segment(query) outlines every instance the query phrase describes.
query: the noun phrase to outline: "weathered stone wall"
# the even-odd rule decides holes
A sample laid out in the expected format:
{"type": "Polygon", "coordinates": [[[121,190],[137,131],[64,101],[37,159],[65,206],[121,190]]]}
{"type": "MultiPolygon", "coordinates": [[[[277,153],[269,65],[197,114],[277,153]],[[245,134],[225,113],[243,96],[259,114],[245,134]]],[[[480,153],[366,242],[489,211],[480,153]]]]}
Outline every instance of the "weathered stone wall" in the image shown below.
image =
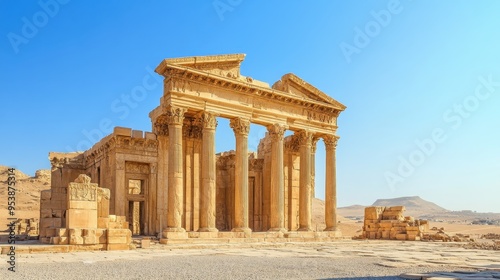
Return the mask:
{"type": "Polygon", "coordinates": [[[365,214],[363,232],[362,237],[367,239],[406,240],[414,241],[419,240],[423,237],[424,232],[428,231],[428,221],[424,220],[416,220],[410,216],[404,216],[405,207],[403,206],[385,207],[377,206],[375,207],[369,207],[365,208],[365,214]]]}

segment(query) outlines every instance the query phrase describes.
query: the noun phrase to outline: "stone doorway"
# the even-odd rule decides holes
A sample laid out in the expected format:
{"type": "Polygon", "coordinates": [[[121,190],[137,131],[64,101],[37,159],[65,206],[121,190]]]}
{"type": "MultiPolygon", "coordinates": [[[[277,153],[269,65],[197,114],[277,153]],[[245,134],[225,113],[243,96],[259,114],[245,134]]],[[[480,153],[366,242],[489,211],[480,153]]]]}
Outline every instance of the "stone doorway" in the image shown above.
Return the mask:
{"type": "Polygon", "coordinates": [[[126,207],[128,223],[129,223],[129,228],[132,232],[132,235],[143,235],[145,231],[146,227],[145,204],[145,199],[144,194],[146,185],[146,181],[141,179],[129,179],[128,182],[127,203],[126,207]]]}
{"type": "Polygon", "coordinates": [[[129,211],[128,216],[129,224],[129,228],[132,232],[132,235],[142,235],[145,233],[143,232],[144,226],[144,218],[143,220],[144,212],[144,202],[138,201],[129,201],[129,211]]]}

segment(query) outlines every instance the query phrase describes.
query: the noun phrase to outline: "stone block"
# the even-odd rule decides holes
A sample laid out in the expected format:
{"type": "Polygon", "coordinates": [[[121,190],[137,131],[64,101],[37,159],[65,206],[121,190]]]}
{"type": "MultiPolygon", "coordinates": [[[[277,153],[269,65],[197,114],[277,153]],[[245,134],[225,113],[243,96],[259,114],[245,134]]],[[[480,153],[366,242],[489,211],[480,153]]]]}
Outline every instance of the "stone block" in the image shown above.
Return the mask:
{"type": "Polygon", "coordinates": [[[40,224],[39,227],[42,228],[60,228],[61,226],[61,219],[59,218],[43,218],[40,220],[40,224]]]}
{"type": "Polygon", "coordinates": [[[99,244],[98,239],[96,236],[96,229],[83,229],[82,231],[83,243],[86,245],[90,245],[99,244]]]}
{"type": "Polygon", "coordinates": [[[109,224],[109,218],[98,218],[98,226],[96,227],[101,228],[108,228],[109,224]]]}
{"type": "Polygon", "coordinates": [[[369,207],[365,208],[365,219],[376,220],[380,220],[382,212],[384,211],[385,207],[369,207]]]}
{"type": "Polygon", "coordinates": [[[72,245],[83,245],[82,229],[69,229],[69,241],[68,243],[72,245]]]}
{"type": "Polygon", "coordinates": [[[407,210],[405,208],[405,206],[393,206],[388,208],[390,209],[388,210],[393,211],[403,211],[407,210]]]}
{"type": "Polygon", "coordinates": [[[97,210],[89,210],[73,209],[69,209],[67,212],[67,227],[70,228],[97,228],[97,210]]]}
{"type": "Polygon", "coordinates": [[[126,217],[124,216],[116,216],[116,222],[121,223],[126,222],[126,217]]]}
{"type": "Polygon", "coordinates": [[[52,194],[51,190],[44,190],[40,192],[40,199],[43,200],[50,200],[51,198],[51,192],[52,194]]]}
{"type": "Polygon", "coordinates": [[[396,234],[396,240],[407,240],[407,234],[399,233],[400,234],[396,234]]]}
{"type": "Polygon", "coordinates": [[[106,244],[107,242],[107,230],[105,229],[96,229],[96,239],[97,239],[99,244],[106,244]]]}
{"type": "Polygon", "coordinates": [[[50,209],[41,209],[40,213],[40,217],[41,219],[46,218],[52,218],[52,210],[50,209]]]}
{"type": "Polygon", "coordinates": [[[187,239],[188,237],[188,236],[187,232],[177,232],[163,231],[163,233],[162,234],[165,239],[187,239]]]}
{"type": "Polygon", "coordinates": [[[52,212],[52,216],[58,218],[63,218],[64,216],[64,214],[65,210],[53,210],[52,212]]]}
{"type": "Polygon", "coordinates": [[[132,135],[132,131],[131,128],[119,127],[115,127],[114,129],[114,133],[115,135],[128,136],[130,137],[132,135]]]}
{"type": "Polygon", "coordinates": [[[145,138],[149,140],[156,140],[157,138],[156,134],[149,132],[145,132],[145,138]]]}
{"type": "Polygon", "coordinates": [[[126,236],[109,236],[108,234],[107,243],[110,244],[128,244],[128,240],[126,236]]]}
{"type": "Polygon", "coordinates": [[[107,250],[129,250],[130,248],[129,244],[109,244],[105,247],[107,247],[107,250]]]}
{"type": "Polygon", "coordinates": [[[144,138],[143,135],[143,131],[139,130],[132,130],[132,138],[144,138]]]}
{"type": "Polygon", "coordinates": [[[68,236],[68,232],[66,228],[59,228],[55,229],[55,236],[60,237],[66,237],[68,236]]]}
{"type": "Polygon", "coordinates": [[[148,239],[145,238],[141,240],[141,248],[145,249],[150,247],[151,243],[151,241],[152,240],[148,239]]]}
{"type": "Polygon", "coordinates": [[[114,215],[109,215],[109,221],[112,222],[116,222],[116,217],[118,216],[114,215]]]}

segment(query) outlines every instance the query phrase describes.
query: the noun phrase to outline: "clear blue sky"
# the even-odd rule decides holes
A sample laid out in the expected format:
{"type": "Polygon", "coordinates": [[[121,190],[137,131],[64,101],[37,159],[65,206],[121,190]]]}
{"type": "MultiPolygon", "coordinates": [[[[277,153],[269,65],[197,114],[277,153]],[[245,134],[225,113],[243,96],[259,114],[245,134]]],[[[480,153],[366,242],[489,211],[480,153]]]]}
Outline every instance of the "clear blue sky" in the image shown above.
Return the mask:
{"type": "MultiPolygon", "coordinates": [[[[151,78],[150,72],[165,58],[200,55],[235,53],[247,54],[241,73],[272,84],[286,73],[293,72],[347,106],[339,118],[338,175],[338,206],[373,203],[376,199],[418,195],[452,210],[500,211],[500,16],[500,1],[325,1],[238,1],[54,1],[0,1],[0,57],[1,109],[0,164],[14,166],[29,174],[40,168],[49,168],[48,151],[72,151],[85,146],[86,132],[95,143],[100,122],[150,131],[149,112],[158,105],[162,91],[159,80],[151,78]],[[123,100],[148,78],[149,88],[141,100],[123,100]]],[[[234,138],[227,121],[220,119],[217,134],[217,151],[234,149],[234,138]]],[[[320,141],[317,158],[317,196],[324,197],[324,147],[320,141]]],[[[255,150],[265,128],[252,125],[249,146],[255,150]]]]}

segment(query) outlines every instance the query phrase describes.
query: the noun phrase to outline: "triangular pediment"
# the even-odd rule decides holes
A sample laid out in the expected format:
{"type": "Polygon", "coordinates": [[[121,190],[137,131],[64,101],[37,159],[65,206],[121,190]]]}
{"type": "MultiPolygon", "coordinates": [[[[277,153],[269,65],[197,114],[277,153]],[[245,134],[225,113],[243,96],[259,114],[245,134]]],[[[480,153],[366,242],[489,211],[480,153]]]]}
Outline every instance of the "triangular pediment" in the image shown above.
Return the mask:
{"type": "Polygon", "coordinates": [[[291,95],[291,96],[303,98],[327,103],[334,106],[339,107],[342,111],[347,107],[337,101],[318,89],[292,73],[290,73],[285,75],[271,87],[274,89],[279,90],[291,95]]]}

